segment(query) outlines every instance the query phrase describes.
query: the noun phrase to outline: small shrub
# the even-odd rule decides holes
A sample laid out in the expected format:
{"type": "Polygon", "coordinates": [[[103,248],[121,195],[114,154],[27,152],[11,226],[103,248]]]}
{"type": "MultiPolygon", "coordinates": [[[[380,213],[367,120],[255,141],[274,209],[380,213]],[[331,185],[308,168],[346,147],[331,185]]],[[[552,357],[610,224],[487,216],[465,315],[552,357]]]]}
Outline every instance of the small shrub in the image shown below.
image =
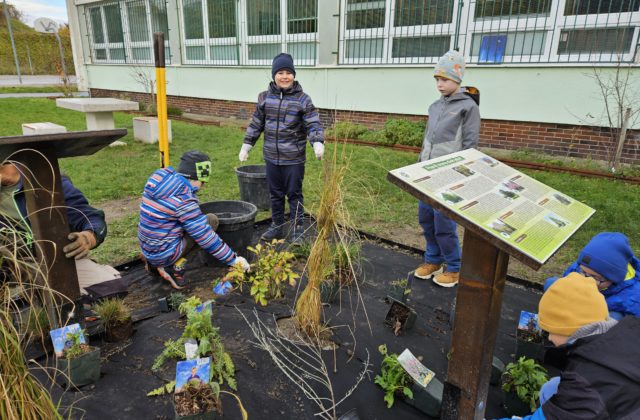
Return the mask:
{"type": "Polygon", "coordinates": [[[422,144],[425,128],[425,123],[411,121],[403,119],[388,119],[384,127],[384,132],[390,144],[397,144],[420,147],[422,144]]]}
{"type": "Polygon", "coordinates": [[[168,303],[173,310],[178,310],[181,304],[185,302],[186,301],[186,297],[183,293],[177,292],[175,292],[170,294],[170,295],[167,299],[168,303]]]}
{"type": "Polygon", "coordinates": [[[385,134],[384,130],[379,130],[375,131],[369,131],[360,136],[360,140],[362,140],[382,144],[387,145],[391,145],[393,144],[389,138],[385,134]]]}
{"type": "Polygon", "coordinates": [[[410,387],[412,383],[412,379],[398,361],[396,354],[388,354],[386,345],[379,345],[379,351],[384,357],[381,367],[381,373],[375,377],[374,382],[385,390],[384,400],[387,404],[388,409],[392,407],[394,403],[396,394],[402,394],[413,400],[413,393],[410,387]]]}
{"type": "Polygon", "coordinates": [[[167,115],[180,116],[182,116],[183,112],[181,108],[173,106],[167,106],[167,115]]]}
{"type": "Polygon", "coordinates": [[[502,379],[502,390],[506,392],[515,391],[519,399],[529,404],[532,412],[535,411],[540,389],[543,384],[548,381],[548,376],[545,368],[539,365],[532,359],[522,357],[515,363],[509,363],[506,367],[502,379]]]}
{"type": "Polygon", "coordinates": [[[92,349],[86,343],[82,343],[81,339],[85,332],[84,330],[80,330],[74,333],[67,333],[67,340],[71,340],[71,346],[63,350],[63,357],[69,360],[79,357],[84,354],[89,352],[92,349]]]}
{"type": "Polygon", "coordinates": [[[111,328],[128,320],[131,316],[131,310],[125,305],[123,300],[118,298],[114,298],[112,299],[105,299],[93,306],[94,311],[100,319],[100,321],[107,329],[111,328]]]}
{"type": "Polygon", "coordinates": [[[334,137],[339,139],[343,138],[352,139],[356,139],[361,138],[359,137],[370,130],[362,125],[353,123],[346,121],[342,121],[340,122],[336,122],[327,132],[327,137],[330,138],[334,137]]]}

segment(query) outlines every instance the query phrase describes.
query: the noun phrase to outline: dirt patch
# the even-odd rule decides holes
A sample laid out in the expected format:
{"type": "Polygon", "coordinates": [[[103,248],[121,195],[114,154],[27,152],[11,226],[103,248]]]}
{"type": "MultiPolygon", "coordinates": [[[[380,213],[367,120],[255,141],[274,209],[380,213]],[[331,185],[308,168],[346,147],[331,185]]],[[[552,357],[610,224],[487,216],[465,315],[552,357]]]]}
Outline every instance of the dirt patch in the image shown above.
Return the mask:
{"type": "Polygon", "coordinates": [[[109,223],[125,217],[129,216],[138,212],[141,200],[141,197],[128,197],[126,198],[106,201],[95,204],[95,207],[104,210],[107,223],[109,223]]]}

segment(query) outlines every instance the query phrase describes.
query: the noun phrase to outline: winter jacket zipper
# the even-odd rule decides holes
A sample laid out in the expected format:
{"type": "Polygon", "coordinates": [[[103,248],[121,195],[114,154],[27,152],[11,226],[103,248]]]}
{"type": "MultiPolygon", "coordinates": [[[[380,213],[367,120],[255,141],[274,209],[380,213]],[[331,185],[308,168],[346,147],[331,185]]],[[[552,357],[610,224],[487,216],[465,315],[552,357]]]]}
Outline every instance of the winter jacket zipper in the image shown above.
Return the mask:
{"type": "Polygon", "coordinates": [[[280,164],[279,159],[279,147],[278,143],[279,139],[279,135],[280,115],[281,107],[283,99],[283,92],[284,91],[280,90],[280,100],[278,109],[277,114],[276,133],[275,137],[276,153],[277,158],[276,160],[276,164],[278,165],[280,164]]]}

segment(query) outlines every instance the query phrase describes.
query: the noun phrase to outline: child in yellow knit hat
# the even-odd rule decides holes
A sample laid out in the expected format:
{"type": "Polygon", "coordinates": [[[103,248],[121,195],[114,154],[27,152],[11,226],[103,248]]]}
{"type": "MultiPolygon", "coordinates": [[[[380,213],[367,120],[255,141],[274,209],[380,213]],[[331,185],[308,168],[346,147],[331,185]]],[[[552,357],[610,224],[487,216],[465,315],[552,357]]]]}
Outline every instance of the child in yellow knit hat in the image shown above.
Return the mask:
{"type": "Polygon", "coordinates": [[[539,303],[538,315],[540,328],[549,333],[549,339],[556,347],[547,351],[546,362],[554,364],[562,372],[561,376],[552,378],[540,390],[540,408],[525,420],[559,419],[566,420],[609,419],[640,419],[640,317],[626,317],[619,321],[609,317],[606,301],[593,280],[578,273],[572,273],[548,286],[539,303]]]}

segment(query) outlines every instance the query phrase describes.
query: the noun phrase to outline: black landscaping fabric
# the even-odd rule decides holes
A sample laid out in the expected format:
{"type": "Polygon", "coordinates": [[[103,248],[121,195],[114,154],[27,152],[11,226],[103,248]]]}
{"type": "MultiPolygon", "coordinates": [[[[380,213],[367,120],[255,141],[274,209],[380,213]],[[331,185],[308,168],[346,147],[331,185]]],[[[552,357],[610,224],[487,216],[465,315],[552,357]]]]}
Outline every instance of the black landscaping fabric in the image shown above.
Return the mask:
{"type": "MultiPolygon", "coordinates": [[[[386,344],[390,352],[400,353],[407,347],[444,383],[451,326],[449,320],[457,288],[441,288],[428,281],[414,279],[408,303],[417,311],[418,317],[414,328],[397,337],[383,322],[390,305],[385,302],[386,288],[391,281],[403,278],[421,262],[420,255],[375,241],[366,241],[363,246],[362,273],[359,277],[360,290],[366,313],[354,290],[342,290],[340,303],[324,307],[324,315],[330,326],[349,325],[354,332],[355,340],[346,327],[335,329],[334,339],[337,344],[335,370],[333,350],[323,352],[338,400],[355,382],[368,352],[370,357],[370,372],[353,394],[338,407],[338,415],[356,407],[361,419],[425,419],[425,415],[399,400],[388,410],[383,400],[383,392],[373,381],[380,368],[382,357],[378,351],[378,345],[386,344]]],[[[130,285],[129,301],[136,302],[136,331],[132,339],[119,344],[103,343],[99,334],[91,337],[91,344],[102,347],[102,377],[98,382],[76,391],[65,391],[55,385],[49,386],[55,399],[62,398],[61,410],[75,418],[96,419],[160,419],[174,416],[171,396],[147,397],[148,392],[175,378],[175,361],[168,361],[160,372],[154,373],[150,369],[155,357],[163,350],[163,341],[181,336],[184,322],[176,312],[162,313],[157,309],[157,298],[168,295],[172,290],[168,285],[148,275],[139,263],[126,268],[124,276],[130,285]]],[[[267,353],[252,345],[253,337],[239,310],[252,321],[254,308],[266,324],[273,325],[274,318],[291,314],[296,288],[289,288],[284,299],[270,302],[266,307],[257,307],[245,289],[244,295],[237,292],[217,298],[213,306],[213,319],[236,366],[237,391],[251,419],[313,419],[317,408],[302,393],[274,364],[267,353]]],[[[505,290],[495,355],[506,363],[512,360],[515,349],[515,328],[521,310],[536,312],[540,291],[508,282],[505,290]]],[[[190,285],[186,295],[195,293],[205,298],[212,295],[213,280],[224,274],[224,269],[203,266],[197,261],[191,261],[188,273],[190,285]]],[[[490,386],[486,419],[504,416],[501,406],[502,394],[497,386],[490,386]]],[[[241,419],[235,400],[227,395],[223,395],[224,418],[241,419]]],[[[258,224],[254,240],[266,226],[258,224]]],[[[54,360],[39,360],[51,366],[54,360]]]]}

